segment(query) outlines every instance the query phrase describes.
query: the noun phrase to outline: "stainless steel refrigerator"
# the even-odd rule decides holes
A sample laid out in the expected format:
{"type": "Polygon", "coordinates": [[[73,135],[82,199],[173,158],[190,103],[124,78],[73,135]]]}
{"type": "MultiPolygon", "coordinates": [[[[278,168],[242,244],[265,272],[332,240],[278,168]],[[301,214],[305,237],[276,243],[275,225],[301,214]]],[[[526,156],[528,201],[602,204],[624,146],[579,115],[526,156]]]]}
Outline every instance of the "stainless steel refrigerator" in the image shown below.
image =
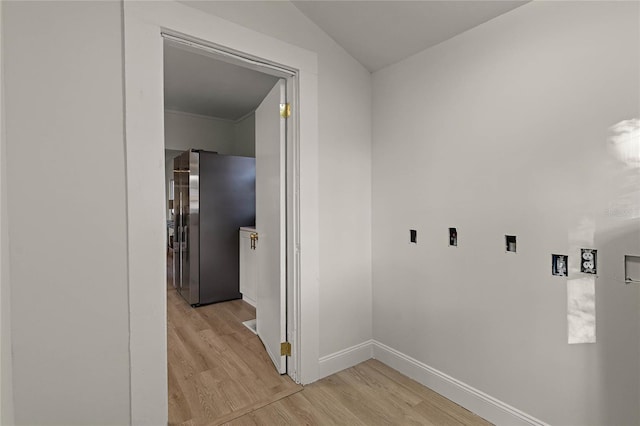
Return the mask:
{"type": "Polygon", "coordinates": [[[255,158],[230,156],[199,150],[190,150],[174,158],[174,210],[175,214],[174,245],[174,286],[190,305],[195,306],[241,298],[239,287],[239,227],[255,225],[255,158]]]}

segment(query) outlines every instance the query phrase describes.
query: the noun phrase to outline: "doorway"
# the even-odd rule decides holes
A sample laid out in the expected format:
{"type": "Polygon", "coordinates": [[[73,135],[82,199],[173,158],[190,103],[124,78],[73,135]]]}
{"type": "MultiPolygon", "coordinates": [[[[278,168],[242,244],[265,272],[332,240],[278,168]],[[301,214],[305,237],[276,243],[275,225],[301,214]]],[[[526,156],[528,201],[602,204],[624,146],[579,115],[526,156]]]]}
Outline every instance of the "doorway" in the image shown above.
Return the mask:
{"type": "MultiPolygon", "coordinates": [[[[181,181],[179,203],[171,201],[174,215],[180,221],[173,226],[181,256],[174,256],[180,292],[192,306],[229,299],[237,293],[239,246],[238,230],[257,225],[252,243],[257,263],[257,332],[279,373],[289,373],[295,379],[294,368],[289,372],[287,359],[295,345],[295,337],[287,337],[287,246],[293,246],[286,236],[295,234],[287,219],[293,197],[287,182],[294,164],[287,145],[288,121],[290,105],[287,101],[287,89],[292,92],[295,73],[285,69],[258,63],[179,37],[164,34],[165,108],[165,153],[182,149],[193,151],[180,163],[184,166],[173,170],[174,183],[181,181]],[[203,191],[206,180],[202,165],[205,158],[216,158],[217,167],[226,169],[221,173],[210,173],[212,191],[203,191]],[[237,192],[240,187],[247,189],[246,182],[254,172],[255,178],[254,216],[248,209],[249,195],[237,192]],[[203,294],[219,292],[219,286],[225,286],[224,298],[202,298],[203,294]],[[184,125],[185,117],[168,119],[167,110],[174,114],[191,114],[188,125],[184,125]],[[203,127],[195,117],[216,119],[203,127]],[[255,158],[255,170],[247,160],[252,154],[255,158]],[[213,205],[207,212],[202,209],[207,205],[213,205]],[[214,246],[205,257],[207,246],[214,246]]],[[[169,172],[165,183],[171,193],[169,172]]],[[[171,160],[167,160],[165,170],[171,170],[171,160]]]]}
{"type": "Polygon", "coordinates": [[[166,275],[166,236],[157,230],[166,219],[163,208],[166,196],[157,184],[163,176],[163,97],[162,66],[163,50],[162,33],[187,34],[209,46],[221,47],[226,52],[241,52],[246,59],[266,64],[286,64],[287,69],[295,70],[295,95],[292,99],[292,149],[293,172],[289,176],[294,184],[288,188],[293,197],[291,222],[294,245],[289,246],[287,272],[293,292],[287,302],[292,308],[287,312],[295,317],[296,328],[288,331],[298,342],[292,349],[296,377],[302,384],[316,381],[319,373],[318,250],[318,114],[317,110],[318,94],[317,58],[315,53],[250,30],[176,2],[140,3],[124,3],[125,90],[127,195],[130,325],[131,405],[132,424],[166,424],[167,402],[166,357],[160,355],[166,351],[166,289],[157,285],[166,275]]]}
{"type": "MultiPolygon", "coordinates": [[[[211,410],[203,409],[202,404],[213,403],[205,398],[187,398],[205,387],[214,400],[223,401],[214,391],[218,385],[200,381],[208,375],[233,387],[243,379],[237,367],[221,375],[220,367],[231,364],[243,365],[256,382],[251,391],[241,387],[235,390],[237,400],[220,405],[217,411],[222,414],[238,404],[260,403],[256,387],[273,380],[259,357],[245,363],[242,358],[255,356],[255,337],[238,328],[240,319],[257,324],[255,332],[279,374],[288,374],[287,353],[281,349],[292,348],[287,338],[287,205],[292,204],[287,199],[287,79],[293,76],[271,67],[266,74],[260,65],[250,69],[215,51],[167,35],[164,42],[165,160],[167,199],[168,250],[171,266],[168,278],[189,307],[186,312],[178,307],[170,288],[167,296],[168,316],[169,413],[171,421],[184,421],[204,416],[211,410]],[[240,258],[240,237],[245,229],[251,229],[251,248],[255,255],[240,258]],[[245,289],[239,287],[239,270],[256,269],[255,282],[244,282],[245,289]],[[229,301],[243,296],[238,291],[249,293],[249,284],[253,284],[253,308],[243,301],[229,301]],[[184,371],[185,360],[194,357],[203,362],[189,362],[189,371],[184,371]],[[243,343],[227,339],[227,329],[243,343]],[[217,307],[195,307],[219,302],[217,307]],[[226,310],[239,315],[219,315],[226,310]],[[223,360],[231,354],[241,359],[223,360]]],[[[294,392],[298,388],[284,383],[277,382],[279,387],[294,392]]],[[[273,394],[273,388],[265,385],[262,393],[273,394]]]]}

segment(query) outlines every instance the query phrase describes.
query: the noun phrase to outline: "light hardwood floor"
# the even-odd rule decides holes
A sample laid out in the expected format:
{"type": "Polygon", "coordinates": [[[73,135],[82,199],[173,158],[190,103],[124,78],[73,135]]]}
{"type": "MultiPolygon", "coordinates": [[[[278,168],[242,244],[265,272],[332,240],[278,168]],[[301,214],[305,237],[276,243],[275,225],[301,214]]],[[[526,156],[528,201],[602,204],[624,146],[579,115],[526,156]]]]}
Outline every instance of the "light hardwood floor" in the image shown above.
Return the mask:
{"type": "Polygon", "coordinates": [[[190,307],[172,287],[167,294],[168,324],[168,359],[169,423],[173,425],[184,424],[197,425],[220,424],[299,391],[303,388],[287,377],[278,374],[257,336],[241,323],[255,317],[255,310],[245,302],[238,300],[194,308],[190,307]]]}
{"type": "Polygon", "coordinates": [[[236,426],[253,425],[422,425],[433,426],[490,425],[490,423],[431,390],[410,379],[376,360],[372,359],[304,387],[302,391],[282,399],[231,421],[228,425],[236,426]]]}
{"type": "Polygon", "coordinates": [[[192,308],[180,297],[170,284],[167,295],[168,327],[169,424],[174,425],[361,425],[490,425],[486,421],[429,389],[375,360],[370,360],[304,387],[297,385],[288,377],[278,375],[258,337],[241,324],[255,317],[255,308],[240,300],[192,308]]]}

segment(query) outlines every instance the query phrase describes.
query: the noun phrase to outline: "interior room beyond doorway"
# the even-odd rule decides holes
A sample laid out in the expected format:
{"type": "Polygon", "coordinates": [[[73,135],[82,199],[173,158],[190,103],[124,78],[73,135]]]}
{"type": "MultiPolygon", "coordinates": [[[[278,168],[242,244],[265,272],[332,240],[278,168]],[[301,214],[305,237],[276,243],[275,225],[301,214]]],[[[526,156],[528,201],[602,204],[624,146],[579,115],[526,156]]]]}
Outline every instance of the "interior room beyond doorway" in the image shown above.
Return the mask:
{"type": "MultiPolygon", "coordinates": [[[[199,303],[186,296],[183,290],[183,259],[198,255],[201,266],[214,260],[203,257],[202,240],[193,244],[200,245],[197,253],[186,239],[195,224],[185,220],[185,210],[195,199],[199,204],[199,227],[203,228],[204,212],[201,208],[205,197],[202,171],[194,176],[188,161],[185,171],[184,161],[177,162],[178,157],[207,155],[222,160],[256,158],[256,109],[260,107],[268,92],[272,94],[279,78],[226,62],[191,48],[186,49],[165,41],[164,57],[165,141],[165,180],[167,205],[168,279],[167,309],[168,333],[169,413],[171,422],[192,420],[198,422],[218,421],[221,417],[230,418],[239,412],[269,403],[274,396],[282,397],[300,389],[289,377],[279,375],[259,338],[241,323],[256,319],[256,290],[248,287],[251,283],[240,284],[240,291],[253,297],[230,298],[237,300],[199,303]],[[199,193],[189,192],[190,183],[194,178],[200,181],[199,193]],[[189,174],[185,180],[184,172],[189,174]]],[[[234,262],[226,262],[226,266],[236,270],[245,268],[238,261],[239,230],[256,225],[255,216],[234,228],[235,241],[227,247],[235,257],[234,262]]],[[[230,206],[225,203],[214,203],[227,212],[230,206]]],[[[276,104],[274,120],[281,119],[276,104]]],[[[221,231],[217,228],[208,238],[217,236],[221,231]]],[[[224,192],[235,192],[231,186],[224,192]]]]}

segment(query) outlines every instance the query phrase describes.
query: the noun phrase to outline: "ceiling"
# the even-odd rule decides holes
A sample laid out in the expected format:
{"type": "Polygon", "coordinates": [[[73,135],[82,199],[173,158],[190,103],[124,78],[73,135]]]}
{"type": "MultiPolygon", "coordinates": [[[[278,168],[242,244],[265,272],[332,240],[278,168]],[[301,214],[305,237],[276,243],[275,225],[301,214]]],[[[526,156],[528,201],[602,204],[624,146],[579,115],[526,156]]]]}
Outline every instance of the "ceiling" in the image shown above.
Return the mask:
{"type": "Polygon", "coordinates": [[[507,0],[489,1],[482,0],[464,1],[451,0],[447,1],[315,1],[292,1],[298,9],[328,34],[351,55],[371,72],[376,71],[444,41],[528,2],[507,0]]]}
{"type": "Polygon", "coordinates": [[[165,42],[164,55],[164,85],[165,109],[231,120],[237,120],[254,111],[277,81],[276,77],[209,57],[205,52],[201,54],[165,42]]]}
{"type": "MultiPolygon", "coordinates": [[[[493,0],[473,0],[469,1],[449,0],[386,1],[382,0],[308,0],[291,2],[295,7],[317,25],[372,73],[457,35],[526,3],[527,1],[493,0]]],[[[165,109],[233,120],[238,120],[256,109],[259,104],[276,82],[276,77],[216,59],[194,49],[189,49],[165,42],[164,70],[165,74],[165,109]]],[[[206,11],[211,2],[189,2],[189,5],[206,11]]]]}

